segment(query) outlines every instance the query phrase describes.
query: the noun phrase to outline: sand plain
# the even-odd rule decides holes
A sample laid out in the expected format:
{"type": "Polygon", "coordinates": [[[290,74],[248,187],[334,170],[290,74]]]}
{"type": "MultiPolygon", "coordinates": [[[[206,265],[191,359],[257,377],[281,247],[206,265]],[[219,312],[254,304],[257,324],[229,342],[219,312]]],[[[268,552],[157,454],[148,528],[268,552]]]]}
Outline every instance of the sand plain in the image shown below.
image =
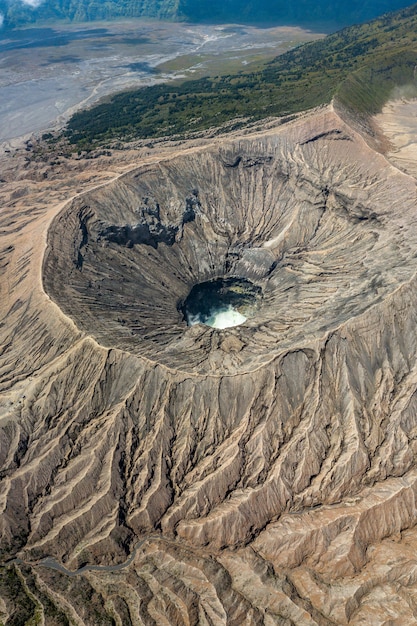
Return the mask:
{"type": "Polygon", "coordinates": [[[93,104],[103,97],[121,90],[175,80],[238,71],[251,63],[271,58],[302,42],[323,37],[325,33],[302,28],[282,26],[262,28],[229,24],[221,25],[200,25],[167,23],[148,20],[130,20],[121,22],[69,25],[52,25],[41,28],[28,28],[4,33],[0,43],[0,141],[9,140],[53,127],[60,127],[74,110],[93,104]]]}

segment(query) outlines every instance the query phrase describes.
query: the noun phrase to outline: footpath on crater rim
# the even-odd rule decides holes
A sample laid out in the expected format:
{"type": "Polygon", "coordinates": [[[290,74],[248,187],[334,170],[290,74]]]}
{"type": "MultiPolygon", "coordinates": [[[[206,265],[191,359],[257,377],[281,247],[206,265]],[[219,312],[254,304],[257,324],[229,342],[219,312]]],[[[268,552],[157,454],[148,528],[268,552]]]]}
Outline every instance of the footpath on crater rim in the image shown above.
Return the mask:
{"type": "Polygon", "coordinates": [[[3,566],[0,572],[0,621],[37,616],[47,624],[246,624],[250,625],[417,624],[416,493],[417,400],[416,181],[411,170],[379,153],[330,106],[262,131],[203,140],[199,144],[136,150],[94,160],[44,166],[29,161],[21,170],[9,164],[2,184],[0,336],[0,525],[3,566]],[[251,282],[259,296],[253,315],[239,326],[220,330],[199,324],[188,327],[181,306],[194,285],[219,278],[251,282]]]}

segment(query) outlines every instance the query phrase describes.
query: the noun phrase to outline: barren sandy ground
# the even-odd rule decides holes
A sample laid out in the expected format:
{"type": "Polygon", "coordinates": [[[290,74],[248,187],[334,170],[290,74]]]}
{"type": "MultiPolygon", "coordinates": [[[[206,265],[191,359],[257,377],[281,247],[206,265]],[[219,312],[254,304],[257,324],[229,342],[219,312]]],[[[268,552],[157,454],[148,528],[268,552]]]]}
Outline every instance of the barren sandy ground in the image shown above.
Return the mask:
{"type": "Polygon", "coordinates": [[[250,62],[271,58],[302,42],[323,37],[321,33],[295,27],[280,27],[262,28],[234,25],[199,25],[157,22],[142,20],[132,20],[125,22],[49,26],[42,29],[29,28],[2,34],[0,45],[0,140],[11,139],[52,127],[61,126],[75,110],[92,104],[106,95],[129,88],[140,87],[181,78],[190,78],[242,69],[250,62]]]}
{"type": "Polygon", "coordinates": [[[417,99],[398,99],[388,102],[387,104],[379,115],[375,116],[375,120],[391,144],[391,146],[386,154],[387,158],[397,167],[417,178],[417,99]]]}

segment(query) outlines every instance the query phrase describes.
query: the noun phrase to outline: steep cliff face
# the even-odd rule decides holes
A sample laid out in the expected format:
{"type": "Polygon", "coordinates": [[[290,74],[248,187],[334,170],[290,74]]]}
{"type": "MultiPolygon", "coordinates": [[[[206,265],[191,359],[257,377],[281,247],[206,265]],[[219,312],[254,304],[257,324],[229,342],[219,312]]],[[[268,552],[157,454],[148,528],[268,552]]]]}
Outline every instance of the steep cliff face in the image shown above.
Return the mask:
{"type": "Polygon", "coordinates": [[[7,307],[3,298],[1,334],[1,545],[6,558],[19,555],[22,561],[4,573],[1,611],[10,618],[17,605],[5,582],[9,575],[27,603],[49,616],[63,614],[81,624],[109,623],[132,624],[378,624],[405,616],[414,623],[416,509],[417,341],[415,182],[374,151],[329,108],[280,128],[145,162],[112,182],[81,195],[60,210],[49,227],[44,261],[30,257],[34,239],[45,236],[47,222],[41,211],[16,230],[7,211],[3,219],[8,230],[1,258],[7,280],[7,307]],[[185,324],[180,305],[195,284],[219,277],[247,279],[262,291],[258,308],[243,325],[223,330],[185,324]],[[70,578],[65,571],[35,565],[43,557],[53,557],[70,569],[98,564],[70,578]]]}

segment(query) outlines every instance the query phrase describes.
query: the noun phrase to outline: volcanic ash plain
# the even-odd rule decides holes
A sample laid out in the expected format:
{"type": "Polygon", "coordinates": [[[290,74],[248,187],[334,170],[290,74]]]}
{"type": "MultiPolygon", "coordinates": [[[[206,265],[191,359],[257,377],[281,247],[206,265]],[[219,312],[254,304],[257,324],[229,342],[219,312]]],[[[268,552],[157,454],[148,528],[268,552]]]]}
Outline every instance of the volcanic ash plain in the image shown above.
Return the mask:
{"type": "Polygon", "coordinates": [[[19,557],[0,570],[0,619],[5,623],[19,615],[42,615],[46,624],[242,625],[417,624],[417,465],[417,278],[416,180],[371,148],[330,106],[262,132],[203,141],[200,146],[120,153],[103,165],[103,159],[43,167],[34,162],[7,170],[2,187],[0,370],[0,525],[3,562],[19,557]],[[188,326],[181,307],[194,285],[221,278],[252,286],[257,299],[244,324],[221,330],[202,325],[188,326]]]}

